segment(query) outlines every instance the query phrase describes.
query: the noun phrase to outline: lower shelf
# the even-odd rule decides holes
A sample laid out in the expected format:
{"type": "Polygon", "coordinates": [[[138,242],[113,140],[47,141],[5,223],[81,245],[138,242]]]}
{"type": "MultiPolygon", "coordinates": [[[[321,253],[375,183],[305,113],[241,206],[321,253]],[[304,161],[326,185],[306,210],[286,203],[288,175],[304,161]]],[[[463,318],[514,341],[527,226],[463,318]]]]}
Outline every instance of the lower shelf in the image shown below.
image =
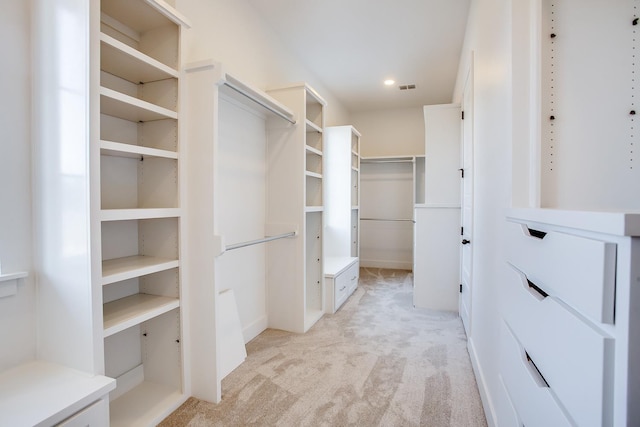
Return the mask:
{"type": "Polygon", "coordinates": [[[128,297],[113,301],[104,305],[103,316],[104,314],[104,337],[107,337],[130,327],[141,323],[179,307],[179,300],[176,298],[144,294],[136,294],[128,297]]]}
{"type": "Polygon", "coordinates": [[[160,384],[145,381],[140,384],[125,394],[110,402],[110,427],[130,427],[156,425],[182,404],[188,397],[176,389],[160,384]]]}

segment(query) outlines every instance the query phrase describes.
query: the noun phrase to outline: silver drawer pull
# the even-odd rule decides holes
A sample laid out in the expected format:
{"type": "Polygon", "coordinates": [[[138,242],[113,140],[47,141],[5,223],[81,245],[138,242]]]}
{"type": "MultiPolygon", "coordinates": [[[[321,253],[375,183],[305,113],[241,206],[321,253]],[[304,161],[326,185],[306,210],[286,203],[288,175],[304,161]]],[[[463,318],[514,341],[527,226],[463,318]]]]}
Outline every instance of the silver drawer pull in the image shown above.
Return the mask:
{"type": "Polygon", "coordinates": [[[537,238],[541,240],[545,237],[547,233],[539,230],[534,229],[527,227],[528,234],[532,237],[537,238]]]}
{"type": "Polygon", "coordinates": [[[351,280],[352,281],[356,280],[357,278],[357,276],[353,276],[351,280]]]}
{"type": "Polygon", "coordinates": [[[528,363],[532,369],[531,373],[535,375],[537,377],[544,383],[544,387],[550,388],[549,384],[548,383],[528,353],[525,351],[526,358],[528,363]]]}
{"type": "Polygon", "coordinates": [[[339,291],[342,291],[346,289],[346,285],[341,288],[340,289],[339,291]]]}
{"type": "Polygon", "coordinates": [[[548,294],[532,282],[527,278],[527,281],[529,288],[533,290],[538,294],[544,299],[544,298],[548,297],[548,294]]]}

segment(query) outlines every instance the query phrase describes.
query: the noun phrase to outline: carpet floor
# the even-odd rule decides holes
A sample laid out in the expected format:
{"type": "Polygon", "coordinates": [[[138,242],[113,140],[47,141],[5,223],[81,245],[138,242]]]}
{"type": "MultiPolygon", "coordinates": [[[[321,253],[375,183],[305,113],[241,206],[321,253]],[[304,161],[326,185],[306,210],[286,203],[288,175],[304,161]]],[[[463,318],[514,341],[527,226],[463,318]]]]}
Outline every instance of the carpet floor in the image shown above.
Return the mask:
{"type": "Polygon", "coordinates": [[[458,314],[413,308],[412,302],[412,276],[409,271],[363,268],[357,289],[335,315],[326,315],[304,335],[268,329],[246,345],[248,356],[245,362],[222,381],[223,399],[218,405],[191,398],[160,424],[164,427],[181,426],[197,427],[212,426],[413,426],[487,426],[466,346],[466,338],[458,314]]]}

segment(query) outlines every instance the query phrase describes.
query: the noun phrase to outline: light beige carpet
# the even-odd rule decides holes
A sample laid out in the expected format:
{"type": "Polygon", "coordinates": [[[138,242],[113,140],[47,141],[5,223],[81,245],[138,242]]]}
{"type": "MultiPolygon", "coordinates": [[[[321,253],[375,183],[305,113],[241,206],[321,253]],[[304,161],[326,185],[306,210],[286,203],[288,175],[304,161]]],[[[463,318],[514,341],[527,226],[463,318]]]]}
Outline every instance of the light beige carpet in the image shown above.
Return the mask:
{"type": "Polygon", "coordinates": [[[359,287],[336,314],[325,316],[304,335],[269,329],[247,344],[248,359],[222,381],[223,400],[218,405],[191,398],[163,422],[160,426],[367,426],[487,426],[466,347],[466,340],[458,314],[416,309],[412,306],[412,277],[410,272],[401,270],[362,269],[359,287]]]}

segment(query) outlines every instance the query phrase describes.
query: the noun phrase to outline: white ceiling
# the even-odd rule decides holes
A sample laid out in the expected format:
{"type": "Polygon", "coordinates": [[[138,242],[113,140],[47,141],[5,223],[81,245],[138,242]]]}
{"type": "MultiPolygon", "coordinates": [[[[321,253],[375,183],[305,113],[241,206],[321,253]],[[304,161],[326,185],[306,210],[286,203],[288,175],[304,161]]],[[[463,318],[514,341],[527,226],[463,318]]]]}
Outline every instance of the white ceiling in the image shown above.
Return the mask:
{"type": "Polygon", "coordinates": [[[410,107],[451,102],[463,40],[470,0],[248,0],[292,51],[351,112],[410,107]],[[397,85],[415,84],[417,89],[400,91],[397,85]],[[383,81],[389,78],[397,80],[393,87],[384,87],[383,81]]]}

